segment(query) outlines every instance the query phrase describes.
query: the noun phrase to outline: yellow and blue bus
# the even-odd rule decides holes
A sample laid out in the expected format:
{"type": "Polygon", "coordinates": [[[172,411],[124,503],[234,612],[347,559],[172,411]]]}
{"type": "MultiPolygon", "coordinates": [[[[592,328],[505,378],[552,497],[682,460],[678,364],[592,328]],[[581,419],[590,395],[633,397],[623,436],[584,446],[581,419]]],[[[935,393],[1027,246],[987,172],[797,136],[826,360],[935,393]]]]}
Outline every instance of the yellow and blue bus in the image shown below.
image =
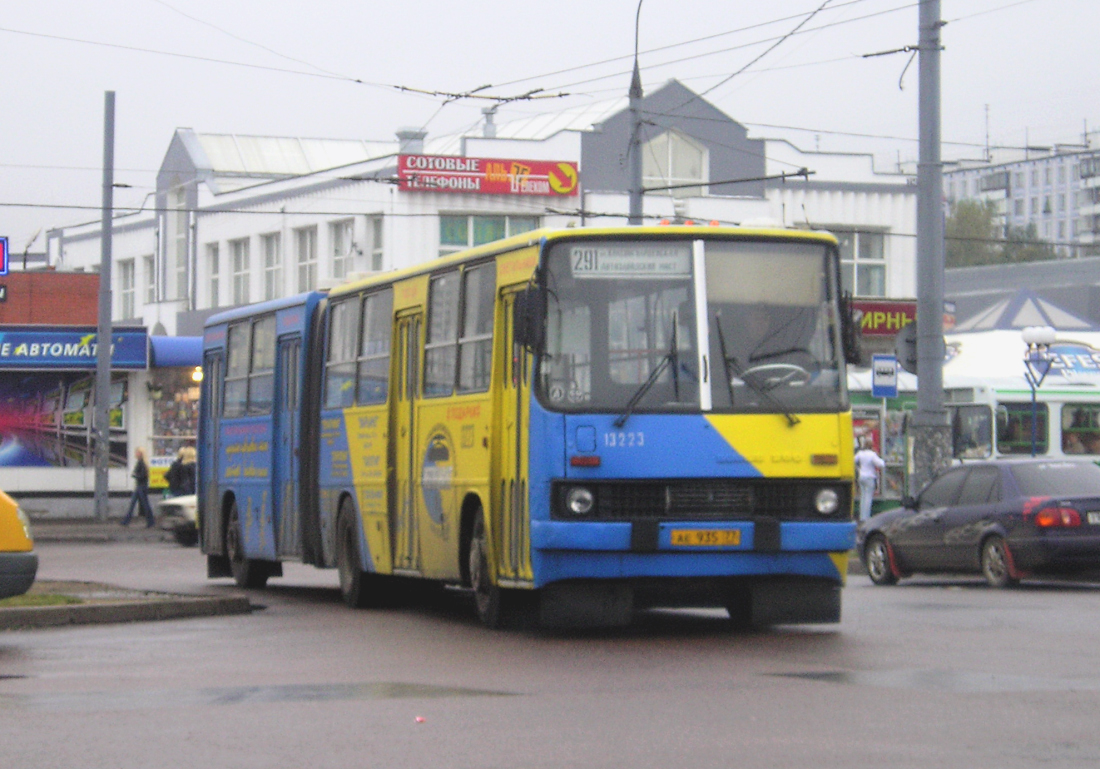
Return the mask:
{"type": "Polygon", "coordinates": [[[827,233],[726,227],[665,226],[538,230],[393,273],[375,275],[333,289],[220,313],[206,323],[199,467],[200,530],[210,576],[232,576],[244,586],[263,586],[287,558],[338,569],[343,599],[351,606],[379,605],[411,578],[470,588],[480,617],[490,627],[532,615],[545,625],[622,624],[636,608],[656,606],[724,606],[736,622],[756,624],[836,622],[854,529],[852,518],[853,440],[845,371],[855,334],[841,294],[837,241],[827,233]]]}

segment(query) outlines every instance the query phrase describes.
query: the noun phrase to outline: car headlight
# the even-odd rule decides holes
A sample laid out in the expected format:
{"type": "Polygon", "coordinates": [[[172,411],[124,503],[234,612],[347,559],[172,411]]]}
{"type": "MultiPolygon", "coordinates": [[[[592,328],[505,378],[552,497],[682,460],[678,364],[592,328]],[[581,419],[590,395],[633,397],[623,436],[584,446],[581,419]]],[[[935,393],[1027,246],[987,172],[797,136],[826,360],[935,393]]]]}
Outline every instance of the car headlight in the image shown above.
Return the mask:
{"type": "Polygon", "coordinates": [[[22,508],[17,506],[16,509],[16,514],[22,526],[27,539],[33,541],[30,526],[30,522],[22,508]]]}
{"type": "Polygon", "coordinates": [[[582,487],[574,487],[569,489],[566,496],[566,509],[571,513],[575,515],[586,515],[594,509],[595,503],[595,498],[592,492],[588,488],[582,487]]]}
{"type": "Polygon", "coordinates": [[[815,510],[822,515],[829,515],[833,513],[838,509],[839,501],[839,497],[836,491],[830,488],[823,488],[816,493],[814,500],[815,510]]]}

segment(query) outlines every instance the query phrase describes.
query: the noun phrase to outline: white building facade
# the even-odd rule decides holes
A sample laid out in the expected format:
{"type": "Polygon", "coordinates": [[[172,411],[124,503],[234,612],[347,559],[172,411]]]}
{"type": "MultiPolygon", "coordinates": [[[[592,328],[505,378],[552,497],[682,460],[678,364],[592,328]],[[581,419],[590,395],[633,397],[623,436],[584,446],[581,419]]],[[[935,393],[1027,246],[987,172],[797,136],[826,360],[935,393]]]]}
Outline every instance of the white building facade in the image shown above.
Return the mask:
{"type": "MultiPolygon", "coordinates": [[[[356,274],[401,268],[467,247],[543,226],[583,227],[626,223],[629,117],[624,100],[500,125],[486,124],[478,135],[431,138],[406,130],[390,143],[206,134],[178,128],[161,167],[153,210],[116,218],[113,229],[113,315],[118,320],[138,320],[155,334],[195,335],[213,311],[331,285],[356,274]],[[398,179],[398,160],[409,155],[559,163],[574,169],[561,194],[494,194],[413,189],[398,179]]],[[[749,138],[744,128],[674,80],[646,97],[643,137],[646,222],[685,220],[775,224],[835,231],[841,241],[846,286],[859,296],[915,296],[915,185],[911,176],[875,172],[870,155],[836,155],[803,152],[788,143],[749,138]]],[[[97,223],[53,230],[48,235],[49,260],[68,269],[96,269],[100,259],[100,227],[97,223]]]]}

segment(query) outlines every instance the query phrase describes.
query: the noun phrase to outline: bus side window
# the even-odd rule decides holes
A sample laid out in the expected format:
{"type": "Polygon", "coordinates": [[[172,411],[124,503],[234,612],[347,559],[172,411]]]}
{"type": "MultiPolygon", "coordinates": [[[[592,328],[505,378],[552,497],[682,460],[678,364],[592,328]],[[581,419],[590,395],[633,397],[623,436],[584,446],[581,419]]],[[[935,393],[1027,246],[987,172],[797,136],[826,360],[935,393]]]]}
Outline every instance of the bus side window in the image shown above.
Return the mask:
{"type": "Polygon", "coordinates": [[[423,393],[425,397],[449,396],[453,393],[455,385],[459,299],[459,275],[456,269],[431,278],[429,293],[428,324],[425,348],[424,380],[423,393]]]}
{"type": "Polygon", "coordinates": [[[460,392],[473,392],[484,391],[489,388],[492,362],[492,344],[495,301],[495,262],[466,270],[463,274],[463,313],[461,335],[459,339],[459,367],[458,388],[460,392]]]}
{"type": "Polygon", "coordinates": [[[952,417],[954,456],[958,458],[985,458],[990,456],[992,448],[992,417],[989,407],[982,405],[951,406],[952,417]]]}
{"type": "Polygon", "coordinates": [[[393,322],[393,293],[391,289],[365,296],[362,309],[362,342],[360,349],[358,372],[357,398],[358,404],[374,404],[383,403],[387,400],[389,387],[391,331],[393,322]]]}
{"type": "Polygon", "coordinates": [[[255,321],[253,325],[251,359],[249,378],[249,395],[248,414],[255,415],[271,413],[274,397],[274,378],[276,319],[274,315],[269,315],[255,321]]]}
{"type": "Polygon", "coordinates": [[[1100,406],[1093,404],[1079,404],[1065,403],[1062,408],[1062,451],[1067,454],[1100,454],[1100,406]]]}
{"type": "Polygon", "coordinates": [[[227,365],[224,395],[224,417],[238,417],[246,414],[248,394],[249,347],[251,326],[248,322],[231,325],[227,333],[227,365]]]}
{"type": "Polygon", "coordinates": [[[334,303],[330,307],[328,337],[328,353],[325,372],[325,408],[346,408],[353,404],[355,396],[356,353],[358,340],[358,296],[334,303]]]}

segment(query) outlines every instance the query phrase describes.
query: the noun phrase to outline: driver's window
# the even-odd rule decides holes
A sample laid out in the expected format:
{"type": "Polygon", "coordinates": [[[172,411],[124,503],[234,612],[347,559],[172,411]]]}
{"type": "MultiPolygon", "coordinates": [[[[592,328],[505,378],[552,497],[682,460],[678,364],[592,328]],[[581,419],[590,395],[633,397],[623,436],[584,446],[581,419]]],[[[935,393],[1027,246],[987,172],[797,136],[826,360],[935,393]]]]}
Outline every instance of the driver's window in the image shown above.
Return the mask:
{"type": "Polygon", "coordinates": [[[920,507],[943,507],[953,504],[967,473],[967,468],[960,468],[951,471],[933,481],[920,495],[920,507]]]}

